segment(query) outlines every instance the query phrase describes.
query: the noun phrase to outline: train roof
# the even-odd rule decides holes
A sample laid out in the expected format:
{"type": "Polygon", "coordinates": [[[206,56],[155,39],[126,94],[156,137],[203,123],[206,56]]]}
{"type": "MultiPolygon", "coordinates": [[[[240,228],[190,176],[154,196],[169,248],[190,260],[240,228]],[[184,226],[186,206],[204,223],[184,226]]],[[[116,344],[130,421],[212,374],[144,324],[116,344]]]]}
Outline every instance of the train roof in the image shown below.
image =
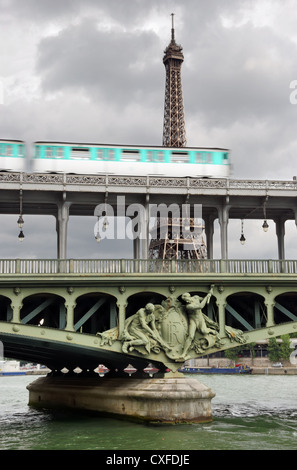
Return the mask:
{"type": "Polygon", "coordinates": [[[9,139],[2,139],[1,137],[0,142],[15,143],[20,143],[24,144],[25,142],[23,140],[9,139]]]}
{"type": "Polygon", "coordinates": [[[52,145],[62,145],[89,146],[119,148],[133,148],[138,149],[136,148],[159,149],[171,149],[175,151],[203,150],[208,151],[224,151],[229,152],[230,150],[225,148],[213,147],[212,148],[206,147],[168,147],[153,145],[139,145],[131,144],[133,145],[125,144],[112,144],[96,143],[74,142],[50,141],[35,141],[34,144],[37,145],[45,144],[52,145]]]}

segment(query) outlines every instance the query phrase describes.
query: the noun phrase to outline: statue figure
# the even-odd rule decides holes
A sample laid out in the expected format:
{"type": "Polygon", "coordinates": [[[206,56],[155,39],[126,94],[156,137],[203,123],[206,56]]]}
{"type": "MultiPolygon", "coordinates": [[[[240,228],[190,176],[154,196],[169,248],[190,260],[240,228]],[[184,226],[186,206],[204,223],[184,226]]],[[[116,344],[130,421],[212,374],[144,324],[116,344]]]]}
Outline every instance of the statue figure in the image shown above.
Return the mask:
{"type": "MultiPolygon", "coordinates": [[[[219,324],[209,318],[201,311],[213,296],[213,284],[207,295],[202,297],[188,293],[182,294],[181,301],[173,296],[168,297],[159,304],[148,303],[142,308],[125,320],[123,332],[119,337],[118,327],[97,334],[101,339],[101,346],[112,346],[114,342],[120,341],[123,353],[128,354],[135,350],[140,354],[147,355],[151,353],[158,354],[163,350],[168,359],[174,362],[183,362],[189,357],[189,353],[199,356],[214,348],[222,348],[226,340],[220,337],[220,331],[219,324]]],[[[242,331],[225,326],[226,337],[232,342],[245,343],[246,340],[242,331]]]]}
{"type": "Polygon", "coordinates": [[[183,293],[182,298],[186,303],[186,313],[187,311],[189,325],[187,338],[185,343],[183,352],[182,357],[185,358],[192,346],[195,336],[196,331],[204,336],[213,335],[217,335],[217,331],[215,329],[207,327],[206,323],[205,318],[202,312],[202,308],[208,303],[213,293],[213,285],[208,294],[203,298],[196,295],[192,296],[188,293],[183,293]]]}
{"type": "Polygon", "coordinates": [[[159,350],[160,346],[164,349],[169,351],[171,349],[160,336],[155,323],[156,319],[154,314],[155,306],[149,302],[145,307],[140,309],[133,315],[126,320],[125,327],[121,339],[123,342],[122,348],[123,352],[127,353],[139,348],[142,345],[148,353],[155,349],[159,350]]]}

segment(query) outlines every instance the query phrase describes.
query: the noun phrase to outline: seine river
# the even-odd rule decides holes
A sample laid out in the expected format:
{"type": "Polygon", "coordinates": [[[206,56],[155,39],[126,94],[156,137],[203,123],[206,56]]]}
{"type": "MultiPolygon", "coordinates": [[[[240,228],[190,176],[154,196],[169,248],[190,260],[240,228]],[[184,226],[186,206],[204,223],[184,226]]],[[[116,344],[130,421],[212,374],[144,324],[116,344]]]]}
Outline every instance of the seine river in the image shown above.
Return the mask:
{"type": "Polygon", "coordinates": [[[125,451],[146,450],[150,451],[221,450],[295,450],[297,446],[297,376],[282,376],[252,375],[246,376],[200,375],[199,380],[216,392],[216,397],[212,400],[213,412],[213,420],[210,424],[180,425],[154,425],[140,424],[70,412],[60,412],[38,411],[28,406],[28,392],[25,386],[38,378],[33,376],[0,377],[0,450],[92,450],[125,451]]]}

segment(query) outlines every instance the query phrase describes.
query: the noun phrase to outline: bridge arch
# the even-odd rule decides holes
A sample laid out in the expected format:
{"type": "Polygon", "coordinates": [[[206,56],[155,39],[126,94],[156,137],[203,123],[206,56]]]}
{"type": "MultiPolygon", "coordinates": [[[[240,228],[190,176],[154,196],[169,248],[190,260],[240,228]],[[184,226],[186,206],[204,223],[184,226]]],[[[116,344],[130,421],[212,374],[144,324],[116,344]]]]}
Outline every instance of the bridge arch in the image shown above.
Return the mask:
{"type": "Polygon", "coordinates": [[[89,292],[81,295],[76,298],[76,305],[74,309],[74,330],[77,331],[89,334],[94,334],[108,330],[117,326],[118,324],[118,313],[117,298],[114,296],[103,292],[99,292],[89,292]]]}
{"type": "Polygon", "coordinates": [[[8,297],[4,295],[0,295],[0,321],[4,321],[8,322],[12,320],[12,314],[13,316],[11,305],[12,300],[8,297]]]}
{"type": "Polygon", "coordinates": [[[260,328],[265,327],[267,322],[267,308],[265,304],[265,297],[256,293],[248,291],[241,291],[230,295],[226,298],[225,313],[225,321],[227,326],[244,331],[248,331],[260,328]]]}
{"type": "Polygon", "coordinates": [[[65,298],[57,294],[45,292],[37,293],[27,296],[23,300],[23,304],[20,313],[20,323],[38,326],[56,328],[64,329],[66,324],[66,317],[65,298]]]}
{"type": "Polygon", "coordinates": [[[157,292],[153,291],[141,291],[143,292],[138,292],[130,295],[127,299],[126,314],[126,318],[127,318],[136,313],[139,309],[145,307],[146,303],[151,303],[155,305],[157,304],[161,304],[162,301],[166,299],[166,296],[157,292]]]}
{"type": "Polygon", "coordinates": [[[285,292],[280,294],[275,297],[274,302],[274,320],[275,324],[285,323],[291,321],[297,321],[297,291],[291,291],[285,292]]]}

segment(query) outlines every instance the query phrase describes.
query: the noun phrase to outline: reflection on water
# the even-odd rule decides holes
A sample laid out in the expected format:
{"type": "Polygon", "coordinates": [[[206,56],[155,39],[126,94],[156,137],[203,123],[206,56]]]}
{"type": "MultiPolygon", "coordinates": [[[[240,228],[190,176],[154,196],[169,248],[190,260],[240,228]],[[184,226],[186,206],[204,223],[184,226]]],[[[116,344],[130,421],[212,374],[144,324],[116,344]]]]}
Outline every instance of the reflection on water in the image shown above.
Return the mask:
{"type": "Polygon", "coordinates": [[[295,449],[297,433],[297,396],[296,392],[297,376],[204,376],[194,376],[217,393],[212,402],[213,421],[207,424],[187,425],[153,425],[139,424],[69,411],[60,412],[39,411],[28,407],[28,392],[25,386],[35,379],[31,377],[0,377],[0,449],[48,449],[83,450],[87,449],[98,450],[176,450],[279,449],[295,449]]]}

